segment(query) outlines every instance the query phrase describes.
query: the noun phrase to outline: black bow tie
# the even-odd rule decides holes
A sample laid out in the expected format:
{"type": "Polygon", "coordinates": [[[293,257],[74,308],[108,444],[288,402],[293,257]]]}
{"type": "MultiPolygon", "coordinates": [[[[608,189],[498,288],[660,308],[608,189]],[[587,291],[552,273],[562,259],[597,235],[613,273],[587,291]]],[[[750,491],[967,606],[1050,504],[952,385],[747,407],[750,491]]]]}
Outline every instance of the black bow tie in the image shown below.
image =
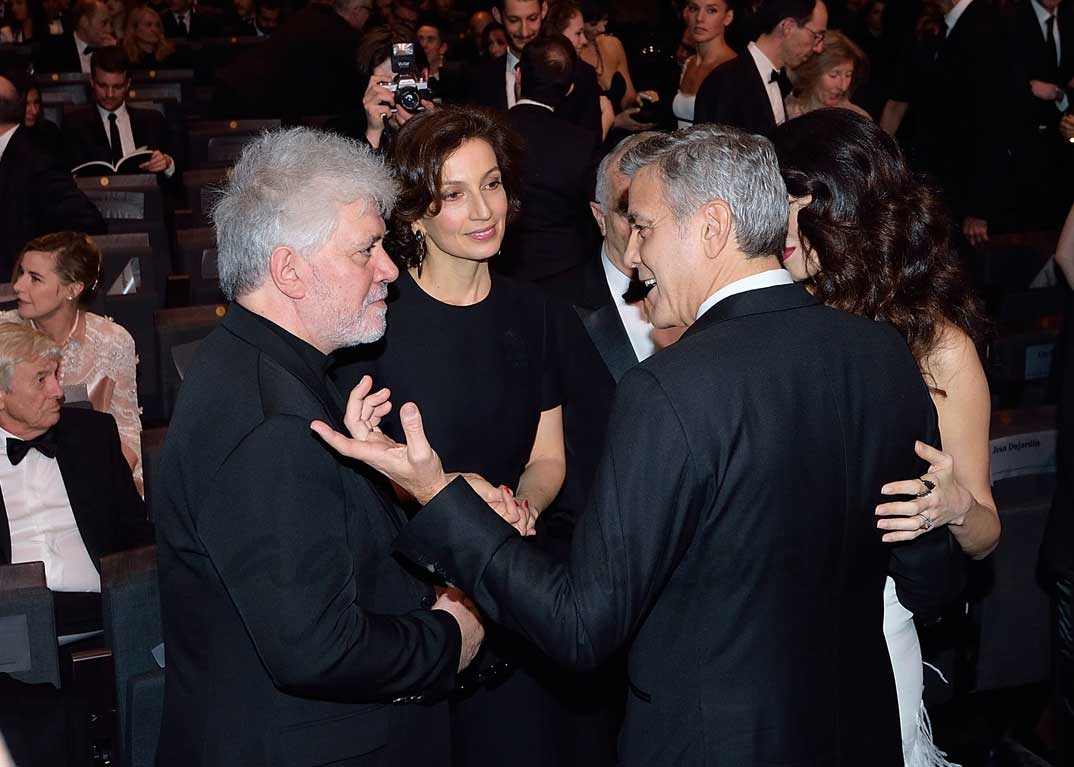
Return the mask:
{"type": "Polygon", "coordinates": [[[25,457],[31,448],[35,448],[42,454],[49,458],[55,458],[57,453],[56,435],[54,429],[50,429],[43,434],[33,439],[27,441],[9,437],[7,441],[7,454],[12,465],[17,466],[25,457]]]}
{"type": "Polygon", "coordinates": [[[768,83],[779,83],[782,75],[782,70],[777,70],[773,69],[770,76],[768,83]]]}
{"type": "Polygon", "coordinates": [[[94,53],[96,49],[95,46],[90,45],[86,45],[83,51],[83,55],[90,55],[94,53]]]}

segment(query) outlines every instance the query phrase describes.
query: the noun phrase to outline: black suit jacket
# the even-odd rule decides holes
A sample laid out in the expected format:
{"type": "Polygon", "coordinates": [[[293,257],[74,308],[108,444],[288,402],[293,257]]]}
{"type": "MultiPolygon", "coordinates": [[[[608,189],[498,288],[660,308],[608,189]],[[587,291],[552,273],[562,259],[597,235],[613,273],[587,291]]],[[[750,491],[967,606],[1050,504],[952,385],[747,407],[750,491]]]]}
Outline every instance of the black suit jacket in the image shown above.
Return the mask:
{"type": "Polygon", "coordinates": [[[51,232],[70,230],[93,234],[105,233],[106,225],[97,208],[77,187],[72,177],[61,161],[41,149],[23,128],[17,128],[0,160],[0,279],[10,280],[14,261],[21,247],[30,239],[51,232]]]}
{"type": "Polygon", "coordinates": [[[190,28],[187,29],[180,25],[171,11],[166,10],[161,13],[161,18],[166,38],[185,38],[196,40],[220,36],[223,27],[215,17],[192,11],[190,17],[190,28]]]}
{"type": "Polygon", "coordinates": [[[78,53],[77,45],[72,33],[65,33],[61,35],[44,35],[34,58],[35,68],[37,72],[81,72],[81,60],[78,53]]]}
{"type": "Polygon", "coordinates": [[[719,66],[704,80],[699,88],[695,102],[695,124],[710,123],[729,124],[753,134],[766,134],[776,126],[776,118],[773,112],[766,86],[751,55],[746,51],[737,57],[719,66]]]}
{"type": "Polygon", "coordinates": [[[552,657],[571,666],[592,667],[629,642],[630,691],[618,753],[624,765],[856,764],[903,765],[895,689],[882,627],[884,580],[891,572],[904,604],[917,611],[951,597],[962,558],[948,531],[939,529],[907,546],[883,544],[874,513],[884,482],[919,475],[927,468],[913,453],[914,439],[939,439],[936,414],[918,368],[901,337],[888,326],[819,305],[801,286],[784,285],[731,296],[710,309],[676,344],[631,369],[618,384],[605,451],[589,505],[577,524],[568,562],[550,560],[488,509],[465,484],[453,483],[411,521],[395,545],[400,554],[433,568],[470,594],[490,619],[522,633],[552,657]]]}
{"type": "Polygon", "coordinates": [[[522,104],[510,109],[507,120],[521,137],[525,148],[520,191],[521,211],[517,220],[509,227],[502,255],[492,263],[497,269],[522,280],[536,280],[568,269],[580,263],[590,253],[594,228],[587,204],[593,195],[599,134],[573,124],[557,114],[541,106],[522,104]]]}
{"type": "MultiPolygon", "coordinates": [[[[98,160],[111,161],[111,151],[109,138],[96,105],[90,105],[73,111],[64,118],[63,132],[66,155],[71,167],[87,162],[98,160]]],[[[165,117],[155,110],[132,108],[128,105],[127,109],[130,119],[132,133],[136,148],[143,146],[172,155],[172,149],[169,129],[165,117]]]]}
{"type": "MultiPolygon", "coordinates": [[[[153,537],[152,529],[146,518],[144,504],[136,489],[129,465],[123,455],[116,423],[110,415],[79,408],[62,408],[60,420],[55,427],[57,446],[56,458],[80,536],[93,563],[99,573],[101,558],[114,552],[149,544],[153,537]]],[[[60,634],[101,629],[99,595],[67,594],[55,593],[57,627],[60,634]]],[[[4,501],[0,496],[0,565],[11,563],[11,539],[4,501]]]]}
{"type": "Polygon", "coordinates": [[[299,341],[235,304],[220,325],[202,344],[183,385],[160,459],[158,530],[163,628],[168,657],[159,765],[447,764],[450,753],[446,705],[424,700],[454,688],[461,636],[453,617],[431,609],[434,591],[390,557],[389,546],[406,519],[351,463],[343,461],[309,430],[310,421],[321,418],[341,429],[341,396],[326,386],[323,358],[316,369],[299,341]]]}
{"type": "MultiPolygon", "coordinates": [[[[603,134],[599,99],[601,91],[594,68],[583,61],[577,61],[573,77],[574,88],[557,110],[558,114],[577,126],[590,130],[598,137],[603,134]]],[[[497,58],[484,61],[472,73],[471,87],[468,99],[471,103],[501,110],[508,110],[506,87],[506,54],[497,58]]]]}

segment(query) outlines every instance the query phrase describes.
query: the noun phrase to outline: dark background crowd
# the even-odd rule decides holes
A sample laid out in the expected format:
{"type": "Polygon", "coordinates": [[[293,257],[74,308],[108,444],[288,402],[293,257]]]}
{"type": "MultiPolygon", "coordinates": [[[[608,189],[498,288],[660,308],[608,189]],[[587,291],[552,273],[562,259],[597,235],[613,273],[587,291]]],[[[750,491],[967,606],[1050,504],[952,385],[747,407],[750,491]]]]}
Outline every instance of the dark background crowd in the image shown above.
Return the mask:
{"type": "MultiPolygon", "coordinates": [[[[301,125],[352,137],[407,171],[394,152],[410,119],[452,105],[477,105],[501,113],[521,149],[511,224],[491,269],[538,286],[578,310],[611,377],[677,339],[677,332],[652,331],[609,353],[596,338],[609,290],[639,291],[638,280],[599,269],[622,259],[628,234],[625,185],[606,161],[633,134],[721,122],[763,135],[810,112],[831,107],[855,111],[895,138],[909,166],[935,184],[965,285],[984,307],[974,340],[988,379],[993,493],[1005,536],[997,552],[973,564],[964,597],[940,619],[918,624],[924,656],[946,675],[924,680],[937,745],[960,764],[1062,764],[1061,742],[1072,712],[1070,627],[1048,607],[1057,580],[1068,589],[1074,572],[1071,495],[1053,491],[1074,481],[1071,471],[1070,279],[1074,272],[1074,14],[1070,0],[758,0],[501,1],[489,8],[474,0],[168,0],[143,4],[121,0],[4,0],[0,8],[0,281],[5,320],[30,323],[63,349],[62,395],[74,410],[108,413],[115,425],[79,413],[62,421],[59,474],[96,576],[66,585],[12,569],[11,533],[0,542],[0,617],[31,615],[25,651],[0,652],[0,725],[34,729],[43,764],[138,763],[160,728],[137,680],[158,673],[159,609],[146,620],[147,556],[118,554],[152,542],[154,471],[182,378],[197,346],[228,311],[218,284],[212,206],[242,148],[265,130],[301,125]],[[42,626],[28,601],[33,588],[49,592],[56,617],[42,626]]],[[[577,704],[551,727],[570,727],[580,754],[599,753],[614,725],[616,682],[607,678],[565,679],[532,658],[515,662],[553,689],[521,694],[521,705],[541,695],[577,704]]],[[[563,411],[568,451],[592,454],[588,421],[563,411]]],[[[588,488],[569,467],[560,504],[576,508],[588,488]]],[[[490,662],[474,685],[500,685],[510,662],[490,662]]],[[[577,407],[601,411],[606,390],[594,385],[577,407]]],[[[408,230],[389,233],[389,251],[416,248],[408,230]]],[[[4,484],[10,531],[29,500],[13,503],[4,484]]],[[[649,323],[621,312],[627,336],[649,323]]],[[[548,530],[573,524],[566,513],[547,517],[548,530]]]]}

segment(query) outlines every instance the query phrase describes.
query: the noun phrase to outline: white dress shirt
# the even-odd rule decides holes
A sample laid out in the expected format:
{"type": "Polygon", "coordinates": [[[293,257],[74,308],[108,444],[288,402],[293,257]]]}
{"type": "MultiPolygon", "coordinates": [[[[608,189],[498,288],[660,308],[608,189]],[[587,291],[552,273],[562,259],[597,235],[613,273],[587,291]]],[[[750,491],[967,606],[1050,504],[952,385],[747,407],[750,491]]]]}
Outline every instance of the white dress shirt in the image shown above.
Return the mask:
{"type": "Polygon", "coordinates": [[[523,99],[518,100],[513,106],[526,105],[532,105],[544,108],[551,112],[555,111],[553,107],[547,104],[542,103],[531,99],[523,99]]]}
{"type": "Polygon", "coordinates": [[[772,81],[772,73],[779,71],[755,43],[751,42],[747,47],[753,59],[767,91],[776,124],[780,125],[786,121],[786,113],[782,94],[778,81],[772,81]]]}
{"type": "Polygon", "coordinates": [[[652,337],[653,326],[642,315],[641,303],[628,304],[622,297],[630,285],[630,278],[615,267],[607,256],[606,245],[602,247],[601,259],[607,283],[628,338],[639,362],[645,360],[657,350],[652,337]]]}
{"type": "Polygon", "coordinates": [[[971,4],[973,0],[959,0],[945,15],[944,19],[946,27],[946,31],[945,36],[949,36],[961,16],[971,4]]]}
{"type": "Polygon", "coordinates": [[[7,439],[15,436],[0,428],[0,488],[6,510],[11,542],[12,563],[43,561],[49,590],[65,592],[101,592],[100,576],[90,557],[77,526],[57,460],[46,456],[32,447],[17,467],[13,466],[7,455],[7,439]]]}
{"type": "Polygon", "coordinates": [[[516,84],[516,67],[521,60],[517,57],[509,47],[505,57],[506,61],[506,91],[508,108],[513,107],[516,103],[515,82],[516,84]]]}
{"type": "MultiPolygon", "coordinates": [[[[1053,18],[1053,33],[1055,41],[1057,58],[1056,65],[1060,64],[1062,60],[1062,52],[1060,31],[1057,15],[1042,6],[1035,0],[1031,0],[1030,4],[1038,20],[1043,38],[1047,42],[1047,19],[1053,18]]],[[[1056,107],[1065,114],[1069,105],[1069,99],[1065,91],[1061,90],[1061,97],[1055,101],[1056,107]]],[[[1055,83],[1062,89],[1064,83],[1055,83]]]]}
{"type": "Polygon", "coordinates": [[[21,126],[15,125],[2,134],[0,134],[0,159],[1,161],[8,145],[16,130],[21,126]]]}
{"type": "Polygon", "coordinates": [[[85,52],[90,45],[79,37],[77,33],[72,34],[80,60],[80,64],[81,72],[85,74],[90,74],[91,70],[90,64],[92,53],[85,52]]]}
{"type": "MultiPolygon", "coordinates": [[[[115,110],[116,122],[119,133],[121,145],[121,156],[125,156],[134,152],[136,147],[130,120],[130,115],[124,102],[115,110]]],[[[97,108],[104,127],[105,134],[111,143],[110,124],[109,115],[112,113],[98,105],[97,108]]]]}
{"type": "Polygon", "coordinates": [[[730,283],[719,290],[703,302],[699,308],[696,317],[698,319],[717,303],[733,295],[759,289],[788,284],[793,284],[793,279],[788,271],[782,268],[774,268],[730,283]]]}
{"type": "Polygon", "coordinates": [[[191,10],[187,10],[186,12],[181,14],[172,12],[173,17],[177,22],[181,22],[185,27],[188,36],[191,30],[192,14],[191,10]]]}

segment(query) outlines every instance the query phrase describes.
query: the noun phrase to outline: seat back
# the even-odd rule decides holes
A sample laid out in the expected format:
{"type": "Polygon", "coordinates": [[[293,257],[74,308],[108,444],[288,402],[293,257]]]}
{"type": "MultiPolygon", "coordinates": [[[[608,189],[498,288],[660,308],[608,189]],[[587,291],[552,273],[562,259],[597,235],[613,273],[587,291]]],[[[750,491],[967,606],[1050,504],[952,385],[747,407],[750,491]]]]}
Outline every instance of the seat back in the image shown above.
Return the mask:
{"type": "Polygon", "coordinates": [[[30,562],[0,566],[0,672],[27,684],[51,683],[58,689],[61,685],[53,598],[46,586],[44,562],[30,562]]]}
{"type": "Polygon", "coordinates": [[[277,119],[234,119],[230,120],[206,121],[192,125],[189,132],[190,164],[192,168],[225,167],[232,164],[241,152],[243,147],[262,132],[279,128],[282,123],[277,119]]]}
{"type": "MultiPolygon", "coordinates": [[[[227,305],[211,305],[160,310],[156,314],[155,321],[158,346],[157,350],[160,382],[165,418],[170,419],[178,394],[182,378],[176,362],[175,350],[202,339],[211,332],[226,314],[227,305]]],[[[182,354],[182,361],[186,360],[191,354],[182,354]]]]}
{"type": "Polygon", "coordinates": [[[121,758],[120,763],[129,767],[153,765],[163,708],[163,672],[153,658],[153,650],[163,642],[160,605],[156,547],[150,546],[106,556],[101,561],[103,619],[106,644],[111,651],[114,666],[121,758]]]}
{"type": "Polygon", "coordinates": [[[220,189],[227,180],[227,170],[223,168],[206,168],[187,171],[183,173],[183,184],[186,194],[187,207],[190,209],[195,227],[202,228],[211,226],[210,215],[211,210],[220,189]]]}
{"type": "Polygon", "coordinates": [[[177,232],[177,253],[179,261],[190,278],[190,297],[192,306],[223,303],[224,299],[219,287],[215,230],[209,226],[195,229],[181,230],[177,232]]]}

